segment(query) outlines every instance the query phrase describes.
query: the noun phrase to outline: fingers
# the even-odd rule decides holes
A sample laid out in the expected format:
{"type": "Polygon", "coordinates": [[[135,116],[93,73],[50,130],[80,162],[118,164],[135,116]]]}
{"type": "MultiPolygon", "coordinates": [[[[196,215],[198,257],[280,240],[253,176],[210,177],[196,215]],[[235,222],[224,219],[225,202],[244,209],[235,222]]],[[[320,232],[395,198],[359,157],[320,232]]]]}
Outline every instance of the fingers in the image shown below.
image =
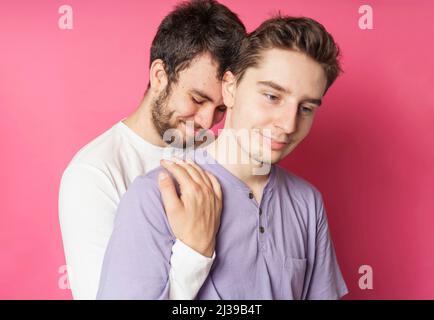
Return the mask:
{"type": "Polygon", "coordinates": [[[176,165],[177,164],[187,171],[188,174],[190,175],[194,182],[195,182],[201,186],[205,183],[201,174],[200,171],[199,171],[193,166],[192,165],[191,161],[185,162],[186,161],[175,160],[176,165]]]}
{"type": "Polygon", "coordinates": [[[168,160],[163,159],[160,163],[165,169],[171,173],[180,185],[186,183],[191,182],[191,178],[187,171],[182,167],[176,164],[175,162],[168,160]]]}
{"type": "Polygon", "coordinates": [[[181,193],[181,197],[187,193],[193,193],[199,190],[200,188],[199,184],[195,182],[193,178],[186,169],[181,165],[176,163],[169,160],[163,160],[159,163],[167,170],[171,173],[178,183],[180,188],[181,193]]]}
{"type": "Polygon", "coordinates": [[[158,182],[161,195],[166,214],[169,215],[173,213],[179,212],[182,207],[182,203],[178,197],[174,183],[172,179],[167,172],[164,171],[159,174],[158,178],[158,182]]]}
{"type": "Polygon", "coordinates": [[[205,173],[211,182],[212,183],[212,187],[214,191],[215,194],[220,201],[222,200],[222,192],[220,184],[217,179],[214,175],[206,171],[205,172],[205,173]]]}
{"type": "Polygon", "coordinates": [[[175,164],[172,166],[174,171],[173,173],[179,184],[181,188],[186,186],[194,182],[200,187],[206,186],[212,190],[212,185],[208,177],[204,174],[202,169],[191,161],[192,160],[187,160],[187,162],[175,158],[174,161],[175,164]],[[175,175],[177,170],[185,179],[180,179],[175,175]]]}
{"type": "Polygon", "coordinates": [[[208,176],[209,175],[206,175],[204,170],[198,165],[193,161],[189,159],[188,158],[186,162],[194,168],[198,173],[209,188],[212,189],[212,184],[208,176]]]}
{"type": "Polygon", "coordinates": [[[215,195],[216,195],[220,201],[222,198],[222,194],[221,187],[217,179],[210,173],[204,170],[191,160],[187,160],[189,163],[179,160],[175,160],[175,163],[168,160],[162,160],[161,162],[162,166],[168,170],[174,177],[180,185],[181,192],[184,190],[189,188],[194,185],[195,188],[206,186],[211,190],[213,190],[215,195]]]}

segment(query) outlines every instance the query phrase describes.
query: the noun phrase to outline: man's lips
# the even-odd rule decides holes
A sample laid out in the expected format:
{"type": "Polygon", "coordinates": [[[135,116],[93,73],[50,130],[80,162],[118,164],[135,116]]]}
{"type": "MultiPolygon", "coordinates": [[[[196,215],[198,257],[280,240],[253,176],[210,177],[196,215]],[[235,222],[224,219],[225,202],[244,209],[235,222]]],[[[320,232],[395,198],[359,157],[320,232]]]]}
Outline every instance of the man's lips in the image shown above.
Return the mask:
{"type": "Polygon", "coordinates": [[[187,123],[184,121],[180,121],[180,123],[186,130],[187,131],[192,132],[189,130],[193,129],[193,132],[195,135],[204,130],[202,127],[198,127],[192,126],[191,125],[187,126],[187,123]]]}
{"type": "Polygon", "coordinates": [[[277,151],[283,149],[287,144],[288,146],[288,142],[271,138],[263,135],[263,140],[269,145],[270,145],[272,150],[277,151]]]}

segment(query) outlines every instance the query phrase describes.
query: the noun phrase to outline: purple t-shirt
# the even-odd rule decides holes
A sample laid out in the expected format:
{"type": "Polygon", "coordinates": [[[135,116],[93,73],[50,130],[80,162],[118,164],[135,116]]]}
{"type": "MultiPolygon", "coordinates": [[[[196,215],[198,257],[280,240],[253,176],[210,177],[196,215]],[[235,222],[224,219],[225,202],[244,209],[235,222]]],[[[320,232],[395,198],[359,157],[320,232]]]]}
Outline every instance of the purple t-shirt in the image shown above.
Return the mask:
{"type": "MultiPolygon", "coordinates": [[[[195,299],[338,299],[348,292],[338,265],[328,227],[326,213],[320,192],[308,182],[277,166],[271,166],[271,173],[260,204],[250,195],[251,191],[245,184],[210,157],[196,151],[195,156],[198,164],[216,176],[221,184],[223,195],[223,209],[215,246],[216,257],[208,276],[195,299]]],[[[143,176],[136,178],[120,201],[113,232],[105,255],[97,299],[168,299],[171,249],[176,239],[169,225],[163,206],[158,186],[158,174],[163,169],[160,167],[143,176]]]]}

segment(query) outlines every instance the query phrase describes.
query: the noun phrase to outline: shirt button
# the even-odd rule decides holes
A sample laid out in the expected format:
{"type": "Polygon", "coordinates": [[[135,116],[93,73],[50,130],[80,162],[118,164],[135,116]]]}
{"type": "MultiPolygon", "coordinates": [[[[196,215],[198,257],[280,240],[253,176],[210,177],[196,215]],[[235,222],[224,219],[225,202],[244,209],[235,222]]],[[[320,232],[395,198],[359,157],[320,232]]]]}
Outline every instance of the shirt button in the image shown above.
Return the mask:
{"type": "Polygon", "coordinates": [[[249,198],[252,199],[253,199],[254,196],[252,192],[249,193],[249,198]]]}
{"type": "Polygon", "coordinates": [[[265,230],[264,227],[260,226],[259,229],[261,233],[264,233],[265,230]]]}

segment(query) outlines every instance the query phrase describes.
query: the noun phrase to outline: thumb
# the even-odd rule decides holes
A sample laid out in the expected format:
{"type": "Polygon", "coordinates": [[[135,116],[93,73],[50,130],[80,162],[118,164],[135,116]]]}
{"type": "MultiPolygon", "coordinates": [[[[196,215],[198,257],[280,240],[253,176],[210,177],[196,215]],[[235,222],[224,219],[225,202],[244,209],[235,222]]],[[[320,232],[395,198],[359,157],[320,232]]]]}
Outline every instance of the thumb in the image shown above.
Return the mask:
{"type": "Polygon", "coordinates": [[[173,179],[169,175],[167,172],[163,171],[158,176],[159,187],[165,211],[168,216],[174,213],[179,211],[182,207],[182,203],[177,194],[173,179]]]}

